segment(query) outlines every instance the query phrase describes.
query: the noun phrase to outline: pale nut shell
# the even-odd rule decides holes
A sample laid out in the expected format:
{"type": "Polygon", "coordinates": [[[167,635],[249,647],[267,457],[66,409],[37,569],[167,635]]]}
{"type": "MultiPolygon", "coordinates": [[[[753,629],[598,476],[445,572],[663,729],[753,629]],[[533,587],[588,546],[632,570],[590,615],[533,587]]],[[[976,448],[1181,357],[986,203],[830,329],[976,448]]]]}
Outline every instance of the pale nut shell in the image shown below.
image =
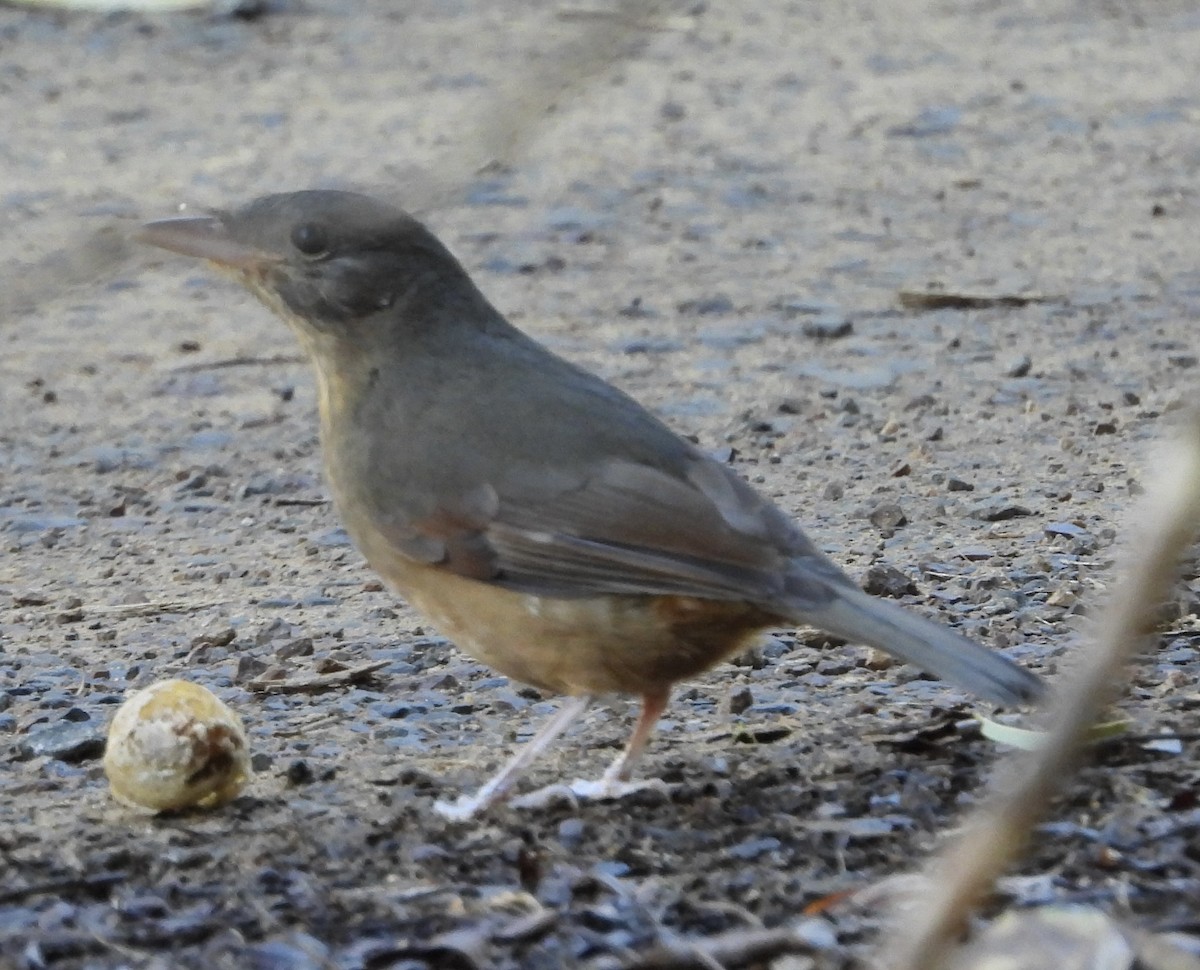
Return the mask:
{"type": "Polygon", "coordinates": [[[191,807],[214,808],[229,802],[239,794],[251,777],[247,739],[240,718],[207,688],[174,678],[153,684],[129,696],[118,710],[110,726],[103,764],[114,799],[128,806],[155,812],[191,807]]]}

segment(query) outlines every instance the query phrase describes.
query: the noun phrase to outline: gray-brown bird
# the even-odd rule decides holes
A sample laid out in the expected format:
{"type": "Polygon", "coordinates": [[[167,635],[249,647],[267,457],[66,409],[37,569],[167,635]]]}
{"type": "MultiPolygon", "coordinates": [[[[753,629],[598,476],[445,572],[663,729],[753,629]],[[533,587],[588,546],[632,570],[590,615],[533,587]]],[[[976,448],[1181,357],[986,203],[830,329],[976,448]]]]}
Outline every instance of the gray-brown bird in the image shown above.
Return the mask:
{"type": "Polygon", "coordinates": [[[876,647],[990,701],[1012,705],[1037,699],[1043,686],[1033,674],[938,623],[864,593],[781,512],[729,469],[689,444],[623,392],[554,354],[510,324],[485,298],[456,259],[420,222],[392,205],[352,192],[308,191],[262,197],[233,212],[150,223],[139,234],[144,242],[209,260],[236,277],[291,326],[316,368],[325,469],[336,506],[356,547],[387,582],[465,652],[509,677],[572,698],[477,794],[441,809],[465,817],[504,797],[525,767],[599,696],[612,692],[641,696],[643,711],[626,748],[599,783],[576,791],[610,796],[623,790],[674,685],[735,654],[762,630],[804,623],[876,647]]]}

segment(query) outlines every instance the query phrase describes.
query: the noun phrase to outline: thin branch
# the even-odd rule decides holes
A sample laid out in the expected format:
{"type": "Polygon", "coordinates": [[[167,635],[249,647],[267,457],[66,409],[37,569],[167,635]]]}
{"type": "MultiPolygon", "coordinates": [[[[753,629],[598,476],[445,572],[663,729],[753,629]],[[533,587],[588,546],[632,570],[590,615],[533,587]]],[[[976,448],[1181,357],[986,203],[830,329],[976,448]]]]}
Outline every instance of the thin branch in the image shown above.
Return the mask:
{"type": "Polygon", "coordinates": [[[224,358],[210,361],[200,361],[193,363],[181,365],[172,368],[172,373],[193,373],[238,367],[291,365],[306,363],[306,358],[299,355],[271,355],[273,356],[224,358]]]}
{"type": "Polygon", "coordinates": [[[760,965],[788,954],[808,954],[822,948],[800,932],[780,927],[780,929],[736,930],[708,937],[660,946],[634,957],[623,964],[623,970],[694,970],[698,967],[708,967],[720,970],[760,965]]]}
{"type": "Polygon", "coordinates": [[[1156,607],[1170,594],[1179,560],[1193,540],[1200,520],[1200,412],[1190,415],[1173,444],[1165,450],[1128,532],[1127,544],[1114,575],[1119,578],[1110,587],[1111,597],[1096,626],[1096,639],[1061,692],[1056,718],[1040,751],[1015,759],[998,774],[991,794],[967,821],[962,835],[930,866],[930,882],[938,890],[918,912],[905,911],[901,925],[908,927],[901,939],[887,942],[892,958],[880,961],[899,970],[936,970],[944,966],[973,906],[990,891],[995,880],[1023,848],[1053,796],[1076,767],[1089,730],[1126,680],[1126,663],[1150,641],[1156,607]]]}
{"type": "Polygon", "coordinates": [[[299,693],[320,691],[361,681],[390,664],[391,660],[381,660],[350,668],[312,676],[277,680],[259,679],[251,681],[246,685],[249,690],[262,693],[299,693]]]}

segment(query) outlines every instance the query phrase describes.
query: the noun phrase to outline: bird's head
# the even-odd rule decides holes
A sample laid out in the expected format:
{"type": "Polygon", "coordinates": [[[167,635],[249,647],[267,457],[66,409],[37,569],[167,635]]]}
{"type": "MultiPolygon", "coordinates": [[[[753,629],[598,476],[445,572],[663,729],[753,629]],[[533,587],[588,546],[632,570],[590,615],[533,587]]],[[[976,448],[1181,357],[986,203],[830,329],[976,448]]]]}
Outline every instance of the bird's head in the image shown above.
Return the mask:
{"type": "Polygon", "coordinates": [[[338,336],[357,331],[361,322],[406,303],[418,293],[436,300],[448,281],[467,278],[465,272],[444,246],[417,220],[395,206],[360,194],[340,191],[312,190],[265,196],[233,211],[147,223],[137,237],[142,241],[183,254],[206,259],[247,286],[256,296],[310,336],[338,336]]]}

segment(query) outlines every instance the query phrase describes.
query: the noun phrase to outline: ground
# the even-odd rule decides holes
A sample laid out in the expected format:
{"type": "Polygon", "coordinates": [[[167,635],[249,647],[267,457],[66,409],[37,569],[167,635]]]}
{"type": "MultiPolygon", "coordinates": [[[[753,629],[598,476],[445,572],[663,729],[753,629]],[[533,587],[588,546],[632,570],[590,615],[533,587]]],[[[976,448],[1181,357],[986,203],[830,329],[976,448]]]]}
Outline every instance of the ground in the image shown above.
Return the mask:
{"type": "MultiPolygon", "coordinates": [[[[1194,395],[1200,291],[1199,17],[1187,3],[771,3],[678,7],[650,24],[605,16],[603,5],[280,1],[251,16],[94,16],[0,7],[0,105],[4,114],[0,327],[0,967],[621,967],[661,944],[747,925],[790,926],[811,905],[909,870],[976,800],[1000,753],[979,735],[965,694],[808,631],[781,630],[756,652],[680,688],[643,767],[670,785],[620,802],[494,810],[470,825],[440,819],[432,803],[476,786],[555,704],[470,662],[379,585],[341,532],[320,478],[313,381],[287,331],[250,298],[186,260],[133,251],[95,230],[296,187],[369,186],[417,210],[518,326],[630,392],[769,494],[858,579],[896,569],[875,583],[1053,679],[1083,644],[1147,467],[1148,449],[1194,395]],[[127,691],[171,675],[207,684],[245,718],[258,774],[246,793],[220,812],[145,818],[111,801],[99,761],[106,723],[127,691]],[[297,679],[373,663],[373,674],[294,694],[253,690],[265,672],[297,679]],[[927,291],[1005,300],[921,300],[927,291]]],[[[1193,563],[1120,707],[1130,725],[1072,782],[996,904],[1088,901],[1145,929],[1200,933],[1197,578],[1193,563]]],[[[600,771],[630,730],[632,710],[620,699],[591,713],[530,775],[528,787],[600,771]]],[[[830,907],[814,961],[819,967],[862,965],[879,931],[881,908],[847,903],[830,907]]]]}

